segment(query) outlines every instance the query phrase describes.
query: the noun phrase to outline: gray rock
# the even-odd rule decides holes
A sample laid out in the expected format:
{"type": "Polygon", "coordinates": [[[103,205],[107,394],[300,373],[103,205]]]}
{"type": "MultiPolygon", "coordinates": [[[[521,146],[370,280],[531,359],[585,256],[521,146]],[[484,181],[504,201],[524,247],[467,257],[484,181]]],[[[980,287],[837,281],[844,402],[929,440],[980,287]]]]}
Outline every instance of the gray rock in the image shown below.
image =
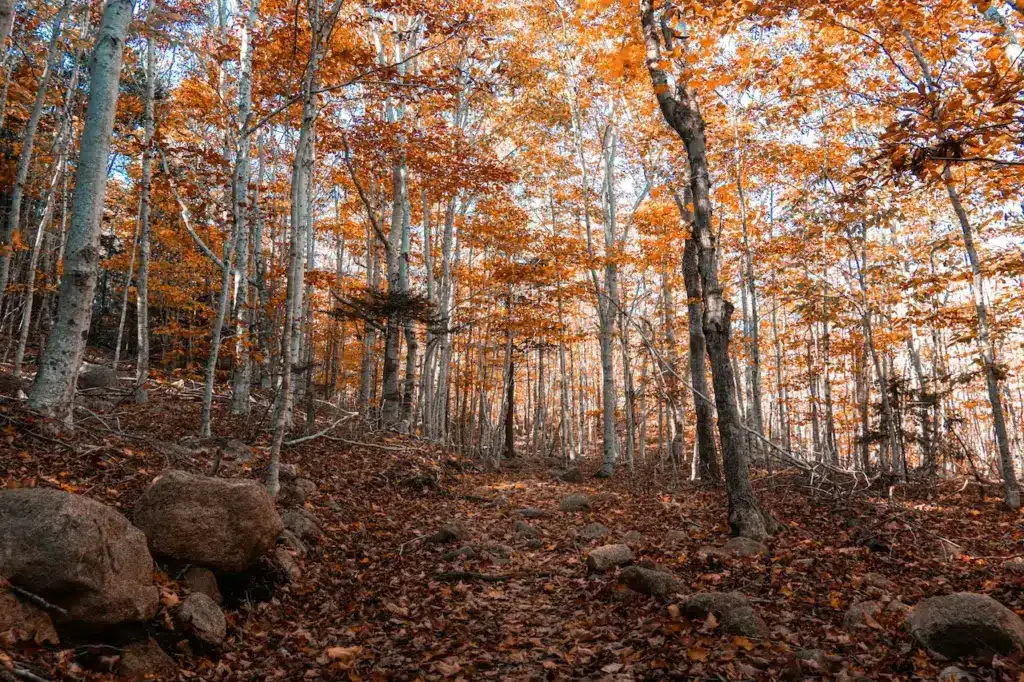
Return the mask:
{"type": "Polygon", "coordinates": [[[869,600],[854,603],[849,607],[844,615],[843,622],[844,629],[851,631],[863,628],[876,627],[879,625],[877,621],[882,612],[883,605],[879,601],[869,600]]]}
{"type": "Polygon", "coordinates": [[[768,633],[767,625],[753,609],[744,595],[737,592],[701,592],[689,596],[683,601],[682,612],[689,618],[706,618],[710,612],[718,619],[722,631],[728,634],[738,635],[759,639],[765,638],[768,633]]]}
{"type": "Polygon", "coordinates": [[[708,558],[727,559],[741,557],[766,556],[769,552],[765,545],[752,539],[744,537],[733,537],[720,547],[710,546],[702,548],[698,553],[701,557],[708,558]]]}
{"type": "Polygon", "coordinates": [[[930,598],[919,603],[910,613],[907,624],[911,634],[922,647],[950,659],[970,657],[987,657],[994,653],[1004,655],[1024,652],[1024,621],[1012,611],[987,595],[963,592],[930,598]]]}
{"type": "Polygon", "coordinates": [[[119,384],[119,377],[114,369],[103,366],[95,365],[87,368],[78,375],[77,382],[78,389],[88,389],[99,388],[106,389],[117,388],[119,384]]]}
{"type": "Polygon", "coordinates": [[[136,642],[125,647],[118,665],[117,672],[120,679],[132,682],[147,680],[169,680],[175,678],[179,669],[175,662],[153,639],[142,642],[136,642]]]}
{"type": "Polygon", "coordinates": [[[1010,559],[1003,562],[1002,567],[1009,572],[1020,576],[1024,576],[1024,557],[1017,557],[1010,559]]]}
{"type": "Polygon", "coordinates": [[[285,507],[301,507],[308,501],[310,497],[316,493],[317,487],[315,483],[309,479],[303,478],[298,478],[293,481],[282,485],[278,497],[278,502],[285,507]]]}
{"type": "Polygon", "coordinates": [[[631,589],[645,595],[664,598],[673,593],[682,591],[683,585],[677,577],[667,572],[636,566],[627,566],[620,571],[618,579],[631,589]]]}
{"type": "Polygon", "coordinates": [[[602,573],[614,568],[632,563],[634,558],[631,550],[627,545],[621,544],[613,544],[599,547],[591,551],[587,557],[587,566],[589,571],[595,573],[602,573]]]}
{"type": "Polygon", "coordinates": [[[155,615],[158,605],[158,589],[153,584],[153,562],[144,535],[116,510],[90,498],[48,488],[0,490],[0,575],[7,577],[11,583],[36,594],[67,610],[69,620],[96,625],[148,620],[155,615]]]}
{"type": "Polygon", "coordinates": [[[577,483],[582,482],[583,478],[582,474],[578,468],[572,468],[555,474],[557,479],[564,482],[572,482],[577,483]]]}
{"type": "Polygon", "coordinates": [[[599,539],[609,535],[611,531],[605,526],[599,523],[589,523],[578,532],[578,537],[586,541],[589,541],[599,539]]]}
{"type": "Polygon", "coordinates": [[[866,586],[887,592],[892,591],[895,587],[892,581],[883,575],[875,572],[871,572],[864,575],[862,579],[866,586]]]}
{"type": "Polygon", "coordinates": [[[222,598],[215,574],[209,569],[203,567],[193,566],[186,571],[181,581],[182,585],[187,588],[190,592],[197,592],[205,594],[211,598],[216,604],[221,604],[222,598]]]}
{"type": "Polygon", "coordinates": [[[206,595],[201,593],[192,593],[183,600],[175,613],[175,621],[182,630],[191,637],[208,646],[217,647],[223,643],[227,632],[227,624],[223,613],[216,603],[206,595]]]}
{"type": "Polygon", "coordinates": [[[528,523],[522,520],[517,520],[514,525],[514,532],[516,537],[528,539],[533,538],[538,538],[540,535],[540,531],[528,523]]]}
{"type": "Polygon", "coordinates": [[[233,572],[246,570],[261,556],[273,548],[284,526],[266,489],[256,481],[195,476],[181,471],[169,470],[154,480],[135,505],[134,522],[146,535],[151,550],[154,554],[219,570],[233,572]]]}
{"type": "Polygon", "coordinates": [[[578,493],[567,496],[560,502],[559,509],[564,512],[577,512],[590,509],[592,503],[591,496],[584,494],[578,493]]]}
{"type": "Polygon", "coordinates": [[[621,539],[621,543],[633,545],[641,543],[643,540],[643,535],[639,531],[631,530],[624,534],[621,539]]]}
{"type": "Polygon", "coordinates": [[[463,540],[469,538],[469,533],[465,526],[459,522],[454,522],[445,525],[435,533],[427,538],[427,542],[439,544],[463,540]]]}
{"type": "Polygon", "coordinates": [[[288,483],[300,477],[300,469],[298,465],[294,463],[284,463],[279,465],[279,479],[281,483],[288,483]]]}
{"type": "Polygon", "coordinates": [[[476,551],[474,547],[470,545],[466,545],[457,549],[448,551],[442,555],[442,560],[447,561],[454,561],[462,559],[469,560],[476,558],[476,551]]]}
{"type": "Polygon", "coordinates": [[[676,529],[667,531],[665,538],[665,544],[676,545],[689,541],[689,534],[684,531],[676,529]]]}
{"type": "Polygon", "coordinates": [[[282,547],[277,547],[274,552],[275,561],[282,571],[287,577],[289,582],[295,583],[302,579],[302,571],[297,561],[289,551],[282,547]]]}
{"type": "Polygon", "coordinates": [[[286,528],[278,538],[278,545],[286,548],[294,552],[297,556],[302,557],[306,556],[309,550],[305,542],[294,532],[286,528]]]}
{"type": "Polygon", "coordinates": [[[304,509],[300,508],[285,511],[281,517],[285,530],[290,531],[305,543],[310,544],[314,544],[319,541],[322,532],[318,523],[311,513],[304,509]]]}

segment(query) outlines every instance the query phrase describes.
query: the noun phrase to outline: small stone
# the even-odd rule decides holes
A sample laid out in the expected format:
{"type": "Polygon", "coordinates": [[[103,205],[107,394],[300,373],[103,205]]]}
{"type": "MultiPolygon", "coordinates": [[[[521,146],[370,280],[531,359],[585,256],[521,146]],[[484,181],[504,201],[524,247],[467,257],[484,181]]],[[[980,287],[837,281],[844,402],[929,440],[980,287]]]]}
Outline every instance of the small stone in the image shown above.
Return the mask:
{"type": "Polygon", "coordinates": [[[665,538],[665,543],[668,544],[675,545],[683,543],[689,540],[689,534],[682,530],[674,529],[667,532],[665,538]]]}
{"type": "Polygon", "coordinates": [[[603,573],[613,568],[626,565],[633,562],[633,554],[631,550],[627,545],[621,544],[614,544],[599,547],[591,551],[587,557],[587,566],[589,571],[593,573],[603,573]]]}
{"type": "Polygon", "coordinates": [[[974,675],[956,666],[949,666],[940,671],[938,678],[939,682],[972,682],[976,679],[974,675]]]}
{"type": "Polygon", "coordinates": [[[526,547],[530,549],[539,549],[543,546],[543,542],[538,538],[531,538],[526,541],[526,547]]]}
{"type": "Polygon", "coordinates": [[[199,593],[192,593],[184,599],[175,614],[175,620],[182,630],[203,644],[216,647],[223,643],[226,636],[227,626],[224,614],[213,600],[205,594],[199,593]]]}
{"type": "Polygon", "coordinates": [[[610,530],[602,524],[598,523],[589,523],[578,532],[578,537],[586,541],[596,540],[604,537],[610,533],[610,530]]]}
{"type": "Polygon", "coordinates": [[[733,537],[721,547],[707,546],[698,551],[698,555],[705,558],[727,559],[741,557],[765,556],[769,553],[767,547],[761,543],[746,537],[733,537]]]}
{"type": "Polygon", "coordinates": [[[300,477],[300,469],[298,465],[294,463],[285,463],[279,465],[279,479],[281,483],[288,483],[300,477]]]}
{"type": "Polygon", "coordinates": [[[211,598],[216,604],[221,604],[222,598],[215,574],[210,570],[204,567],[192,566],[185,574],[182,578],[181,583],[191,592],[196,592],[205,594],[211,598]]]}
{"type": "Polygon", "coordinates": [[[143,642],[137,642],[129,645],[125,648],[118,665],[117,671],[119,678],[133,682],[144,680],[169,680],[175,678],[179,669],[175,662],[153,639],[143,642]]]}
{"type": "Polygon", "coordinates": [[[583,478],[581,471],[577,468],[571,468],[556,475],[557,479],[564,482],[578,483],[582,482],[583,478]]]}
{"type": "Polygon", "coordinates": [[[291,530],[285,529],[278,538],[278,545],[294,551],[298,557],[305,557],[309,550],[305,542],[291,530]]]}
{"type": "Polygon", "coordinates": [[[766,637],[768,633],[767,625],[753,609],[744,595],[737,592],[703,592],[691,595],[683,603],[683,613],[688,617],[706,618],[709,613],[713,613],[719,621],[722,631],[728,634],[738,635],[759,639],[766,637]]]}
{"type": "Polygon", "coordinates": [[[483,558],[490,561],[493,565],[502,566],[510,563],[515,550],[510,546],[499,543],[483,543],[478,546],[478,550],[483,558]]]}
{"type": "Polygon", "coordinates": [[[1008,560],[1004,561],[1002,565],[1005,570],[1009,572],[1020,576],[1024,576],[1024,557],[1015,557],[1008,560]]]}
{"type": "Polygon", "coordinates": [[[590,497],[593,504],[602,504],[617,501],[617,495],[609,491],[601,491],[590,497]]]}
{"type": "Polygon", "coordinates": [[[427,538],[427,542],[438,544],[448,543],[459,540],[466,540],[469,536],[469,532],[462,523],[454,522],[445,525],[435,533],[427,538]]]}
{"type": "Polygon", "coordinates": [[[866,601],[857,602],[851,605],[846,612],[843,619],[843,625],[844,629],[851,631],[862,628],[868,628],[872,627],[878,629],[880,626],[877,620],[882,611],[882,605],[879,601],[870,600],[866,601]]]}
{"type": "Polygon", "coordinates": [[[536,508],[524,508],[515,510],[516,514],[525,518],[539,518],[546,517],[547,513],[545,510],[536,508]]]}
{"type": "Polygon", "coordinates": [[[287,577],[289,582],[295,583],[302,579],[302,571],[298,563],[293,555],[289,551],[282,547],[278,547],[275,551],[274,555],[276,563],[287,577]]]}
{"type": "Polygon", "coordinates": [[[622,543],[627,544],[633,545],[641,543],[643,540],[643,536],[639,531],[631,530],[624,534],[621,539],[622,543]]]}
{"type": "Polygon", "coordinates": [[[1018,615],[988,595],[962,592],[949,595],[933,597],[920,602],[911,612],[907,622],[911,634],[921,646],[948,659],[955,659],[971,657],[990,657],[993,653],[1008,655],[1024,652],[1024,623],[1018,615]]]}
{"type": "Polygon", "coordinates": [[[94,365],[86,368],[78,375],[77,384],[79,389],[88,389],[99,388],[106,389],[117,388],[119,383],[119,379],[116,371],[109,367],[94,365]]]}
{"type": "Polygon", "coordinates": [[[578,512],[590,509],[592,502],[590,496],[585,494],[577,493],[568,496],[562,500],[559,506],[559,510],[566,512],[578,512]]]}
{"type": "Polygon", "coordinates": [[[627,566],[620,571],[618,579],[631,589],[645,595],[663,598],[671,594],[682,590],[682,584],[680,580],[670,573],[637,566],[627,566]]]}
{"type": "Polygon", "coordinates": [[[286,511],[280,516],[285,529],[290,531],[300,538],[303,542],[310,543],[314,543],[318,541],[321,534],[321,529],[312,514],[306,510],[301,508],[286,511]]]}
{"type": "Polygon", "coordinates": [[[293,481],[282,486],[279,492],[278,501],[283,507],[301,507],[308,501],[310,497],[316,493],[317,487],[315,483],[309,479],[303,478],[298,478],[293,481]]]}
{"type": "Polygon", "coordinates": [[[517,520],[514,525],[514,532],[516,537],[529,539],[530,538],[537,538],[541,535],[539,531],[528,523],[522,520],[517,520]]]}

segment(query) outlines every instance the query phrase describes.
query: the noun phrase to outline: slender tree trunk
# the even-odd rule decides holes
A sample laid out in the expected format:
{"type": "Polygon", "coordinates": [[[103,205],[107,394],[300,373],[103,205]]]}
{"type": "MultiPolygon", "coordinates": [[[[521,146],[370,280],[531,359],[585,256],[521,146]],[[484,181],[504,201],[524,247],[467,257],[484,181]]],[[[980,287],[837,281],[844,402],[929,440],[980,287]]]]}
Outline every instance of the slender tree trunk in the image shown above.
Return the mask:
{"type": "Polygon", "coordinates": [[[134,0],[109,0],[104,11],[90,65],[90,90],[76,173],[74,201],[55,325],[49,336],[29,402],[31,408],[70,423],[75,383],[84,352],[99,264],[99,239],[107,178],[107,164],[119,91],[120,71],[127,28],[134,8],[134,0]]]}
{"type": "Polygon", "coordinates": [[[153,151],[153,140],[155,129],[155,112],[154,108],[155,88],[155,42],[152,36],[147,36],[146,81],[144,108],[144,134],[140,191],[139,228],[140,238],[140,259],[136,285],[137,325],[137,357],[136,382],[143,392],[148,378],[150,358],[149,290],[149,273],[151,253],[151,194],[153,151]]]}
{"type": "Polygon", "coordinates": [[[138,244],[139,232],[139,223],[137,222],[133,237],[130,255],[129,268],[125,279],[120,310],[118,329],[116,337],[113,366],[116,371],[120,361],[121,347],[126,316],[128,307],[131,284],[134,274],[135,263],[138,244]]]}
{"type": "Polygon", "coordinates": [[[685,144],[690,170],[690,184],[694,208],[694,240],[698,246],[698,263],[704,304],[703,327],[712,373],[729,504],[729,523],[734,534],[759,539],[767,538],[771,519],[759,506],[750,483],[748,465],[735,396],[735,384],[729,357],[730,320],[733,307],[725,298],[718,280],[718,265],[712,225],[710,186],[703,118],[694,93],[684,77],[677,78],[674,90],[669,85],[667,75],[659,65],[661,61],[661,43],[653,12],[653,0],[641,0],[641,21],[645,40],[647,65],[663,115],[685,144]]]}
{"type": "MultiPolygon", "coordinates": [[[[63,25],[71,8],[71,0],[64,0],[50,28],[50,38],[47,47],[42,74],[39,81],[33,106],[23,135],[6,227],[3,234],[3,241],[0,250],[0,302],[5,296],[10,277],[10,266],[13,259],[13,240],[20,227],[23,200],[33,155],[35,137],[48,93],[53,73],[57,66],[58,57],[62,56],[62,51],[59,46],[63,25]]],[[[4,41],[0,41],[0,46],[4,45],[4,41]]]]}
{"type": "Polygon", "coordinates": [[[700,480],[718,482],[721,478],[714,438],[713,410],[706,378],[706,345],[703,329],[703,308],[697,258],[697,245],[691,238],[685,242],[683,271],[688,302],[687,304],[689,324],[689,356],[690,374],[695,410],[695,431],[699,462],[700,480]]]}

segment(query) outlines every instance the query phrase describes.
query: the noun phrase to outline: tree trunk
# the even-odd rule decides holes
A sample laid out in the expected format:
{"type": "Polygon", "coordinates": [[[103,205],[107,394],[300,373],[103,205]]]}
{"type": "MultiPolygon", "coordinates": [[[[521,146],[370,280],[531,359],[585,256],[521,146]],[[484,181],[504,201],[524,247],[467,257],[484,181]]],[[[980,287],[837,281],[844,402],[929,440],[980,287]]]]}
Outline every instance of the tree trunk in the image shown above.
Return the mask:
{"type": "Polygon", "coordinates": [[[155,113],[154,109],[155,87],[155,42],[152,36],[147,36],[146,85],[144,107],[144,135],[141,178],[140,182],[139,237],[140,256],[136,287],[137,323],[137,355],[136,384],[144,391],[148,378],[150,357],[149,304],[149,273],[151,253],[151,194],[153,151],[153,140],[155,129],[155,113]]]}
{"type": "Polygon", "coordinates": [[[70,423],[72,402],[77,374],[85,348],[99,263],[99,239],[107,179],[107,165],[119,91],[120,73],[127,27],[131,20],[134,4],[133,0],[109,0],[105,9],[90,64],[89,97],[77,166],[73,207],[55,325],[49,336],[29,402],[31,408],[70,423]]]}
{"type": "Polygon", "coordinates": [[[678,77],[674,91],[670,88],[667,76],[660,66],[661,48],[659,33],[655,23],[652,0],[641,0],[641,19],[645,40],[647,64],[662,114],[685,144],[690,168],[690,184],[694,208],[694,239],[698,247],[698,270],[700,274],[704,307],[702,324],[711,366],[729,504],[729,523],[734,534],[759,539],[768,537],[770,517],[761,510],[750,484],[747,454],[744,450],[735,395],[735,384],[729,358],[730,319],[733,307],[725,298],[718,280],[717,256],[712,229],[712,213],[709,176],[703,118],[694,93],[685,78],[678,77]]]}
{"type": "Polygon", "coordinates": [[[701,480],[715,482],[721,481],[721,476],[715,444],[713,420],[714,416],[706,378],[706,345],[703,329],[703,308],[697,258],[697,246],[693,239],[688,239],[685,244],[683,273],[686,290],[689,327],[689,356],[690,374],[695,410],[695,430],[699,464],[699,473],[701,480]]]}

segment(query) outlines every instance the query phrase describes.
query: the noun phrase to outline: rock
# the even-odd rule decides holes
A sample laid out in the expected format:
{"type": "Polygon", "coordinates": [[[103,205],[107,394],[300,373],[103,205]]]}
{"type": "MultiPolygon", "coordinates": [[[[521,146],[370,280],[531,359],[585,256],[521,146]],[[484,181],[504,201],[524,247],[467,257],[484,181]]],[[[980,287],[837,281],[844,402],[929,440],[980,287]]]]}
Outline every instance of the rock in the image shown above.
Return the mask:
{"type": "Polygon", "coordinates": [[[153,554],[176,560],[230,572],[245,571],[261,556],[273,548],[283,528],[283,523],[274,506],[274,501],[261,484],[251,480],[238,480],[197,476],[176,470],[168,470],[155,479],[135,505],[134,522],[146,535],[153,554]]]}
{"type": "Polygon", "coordinates": [[[591,498],[589,495],[577,493],[568,496],[562,500],[559,506],[559,510],[566,512],[576,512],[590,509],[591,505],[591,498]]]}
{"type": "Polygon", "coordinates": [[[907,624],[911,634],[921,646],[949,659],[969,657],[987,657],[994,653],[1005,655],[1024,652],[1024,621],[1012,611],[987,595],[963,592],[930,598],[919,603],[910,613],[907,624]]]}
{"type": "Polygon", "coordinates": [[[674,529],[667,532],[665,538],[665,543],[667,544],[676,545],[685,542],[689,539],[689,535],[685,531],[674,529]]]}
{"type": "Polygon", "coordinates": [[[297,478],[292,482],[282,485],[278,497],[278,502],[285,507],[300,507],[304,505],[312,495],[316,493],[317,487],[315,483],[309,479],[303,478],[297,478]]]}
{"type": "Polygon", "coordinates": [[[275,560],[278,566],[287,577],[289,582],[295,583],[302,579],[302,571],[297,561],[288,550],[282,547],[277,547],[274,552],[275,560]]]}
{"type": "Polygon", "coordinates": [[[1024,557],[1017,557],[1010,559],[1003,562],[1002,567],[1009,572],[1020,576],[1024,576],[1024,557]]]}
{"type": "Polygon", "coordinates": [[[613,568],[626,565],[632,563],[633,559],[633,554],[631,550],[627,545],[621,544],[614,544],[599,547],[591,551],[587,557],[587,567],[590,572],[603,573],[613,568]]]}
{"type": "Polygon", "coordinates": [[[508,562],[512,557],[515,551],[511,546],[499,543],[483,543],[478,546],[479,553],[494,563],[501,565],[508,562]]]}
{"type": "Polygon", "coordinates": [[[514,525],[514,532],[516,537],[529,539],[532,538],[539,538],[540,532],[534,527],[528,523],[522,520],[517,520],[514,525]]]}
{"type": "Polygon", "coordinates": [[[6,372],[0,372],[0,394],[18,398],[26,398],[26,383],[18,376],[12,373],[6,372]]]}
{"type": "Polygon", "coordinates": [[[643,536],[639,531],[631,530],[624,534],[621,539],[621,543],[633,545],[641,543],[643,540],[643,536]]]}
{"type": "Polygon", "coordinates": [[[873,628],[878,629],[881,627],[877,620],[882,611],[882,604],[878,601],[871,600],[853,603],[847,610],[843,619],[843,626],[845,630],[852,631],[861,628],[873,628]]]}
{"type": "Polygon", "coordinates": [[[753,609],[744,595],[737,592],[703,592],[693,594],[684,600],[682,610],[688,618],[705,618],[711,612],[718,620],[724,633],[760,639],[766,637],[768,633],[767,625],[753,609]]]}
{"type": "Polygon", "coordinates": [[[0,593],[0,643],[12,637],[15,642],[24,641],[33,641],[39,644],[49,643],[54,645],[59,644],[59,636],[49,615],[37,606],[26,601],[22,601],[9,591],[5,590],[0,593]]]}
{"type": "Polygon", "coordinates": [[[583,477],[581,471],[577,468],[572,468],[555,474],[557,479],[564,482],[579,483],[583,481],[583,477]]]}
{"type": "Polygon", "coordinates": [[[175,662],[154,640],[150,639],[145,642],[136,642],[125,647],[118,665],[117,672],[120,679],[132,681],[151,680],[169,680],[175,678],[179,669],[175,662]]]}
{"type": "Polygon", "coordinates": [[[106,389],[117,388],[119,384],[119,379],[115,370],[104,366],[96,365],[86,367],[78,376],[77,381],[77,387],[80,389],[88,389],[99,388],[106,389]]]}
{"type": "Polygon", "coordinates": [[[949,666],[940,671],[938,678],[939,682],[972,682],[976,679],[974,675],[956,666],[949,666]]]}
{"type": "Polygon", "coordinates": [[[539,518],[546,517],[547,513],[545,510],[536,508],[524,508],[515,510],[515,513],[525,518],[539,518]]]}
{"type": "Polygon", "coordinates": [[[590,497],[593,504],[600,504],[617,501],[617,495],[614,493],[609,491],[601,491],[590,497]]]}
{"type": "Polygon", "coordinates": [[[448,551],[442,555],[442,560],[447,561],[466,560],[470,560],[476,557],[476,551],[472,545],[466,545],[457,549],[448,551]]]}
{"type": "Polygon", "coordinates": [[[432,543],[447,543],[459,540],[466,540],[469,536],[469,532],[462,523],[454,522],[445,525],[435,533],[427,538],[427,542],[432,543]]]}
{"type": "Polygon", "coordinates": [[[316,543],[319,539],[322,532],[318,523],[311,513],[304,509],[300,508],[286,511],[282,514],[281,518],[285,529],[290,531],[305,543],[316,543]]]}
{"type": "Polygon", "coordinates": [[[294,463],[284,463],[279,465],[279,481],[282,483],[288,483],[293,481],[300,477],[300,470],[298,465],[294,463]]]}
{"type": "Polygon", "coordinates": [[[192,566],[185,574],[182,578],[181,583],[185,587],[191,592],[196,592],[205,594],[211,598],[216,604],[221,604],[222,598],[215,574],[210,570],[204,567],[192,566]]]}
{"type": "Polygon", "coordinates": [[[888,578],[881,574],[873,572],[865,574],[862,578],[863,584],[869,587],[888,592],[894,590],[895,586],[888,578]]]}
{"type": "Polygon", "coordinates": [[[67,610],[69,620],[95,625],[108,625],[124,622],[150,620],[158,609],[158,589],[153,584],[153,562],[144,535],[116,510],[90,498],[48,488],[0,490],[0,575],[7,577],[12,584],[34,593],[67,610]]]}
{"type": "Polygon", "coordinates": [[[682,590],[682,584],[680,580],[670,573],[637,566],[627,566],[620,571],[618,579],[631,589],[645,595],[663,598],[671,594],[682,590]]]}
{"type": "Polygon", "coordinates": [[[584,540],[589,541],[603,538],[612,532],[605,526],[599,523],[589,523],[578,532],[578,537],[584,540]]]}
{"type": "Polygon", "coordinates": [[[769,553],[767,547],[761,543],[746,537],[735,537],[728,540],[722,547],[711,546],[705,547],[698,551],[699,556],[706,558],[729,559],[727,558],[765,556],[769,553]]]}
{"type": "Polygon", "coordinates": [[[222,644],[226,636],[227,624],[223,613],[214,601],[204,594],[200,593],[193,593],[186,597],[181,603],[175,614],[175,619],[180,628],[191,637],[208,646],[217,647],[222,644]]]}
{"type": "Polygon", "coordinates": [[[526,541],[526,547],[530,549],[540,549],[543,545],[542,541],[538,538],[531,538],[526,541]]]}
{"type": "Polygon", "coordinates": [[[304,557],[309,552],[308,547],[302,539],[292,531],[286,528],[278,538],[278,545],[286,548],[296,553],[297,556],[304,557]]]}

